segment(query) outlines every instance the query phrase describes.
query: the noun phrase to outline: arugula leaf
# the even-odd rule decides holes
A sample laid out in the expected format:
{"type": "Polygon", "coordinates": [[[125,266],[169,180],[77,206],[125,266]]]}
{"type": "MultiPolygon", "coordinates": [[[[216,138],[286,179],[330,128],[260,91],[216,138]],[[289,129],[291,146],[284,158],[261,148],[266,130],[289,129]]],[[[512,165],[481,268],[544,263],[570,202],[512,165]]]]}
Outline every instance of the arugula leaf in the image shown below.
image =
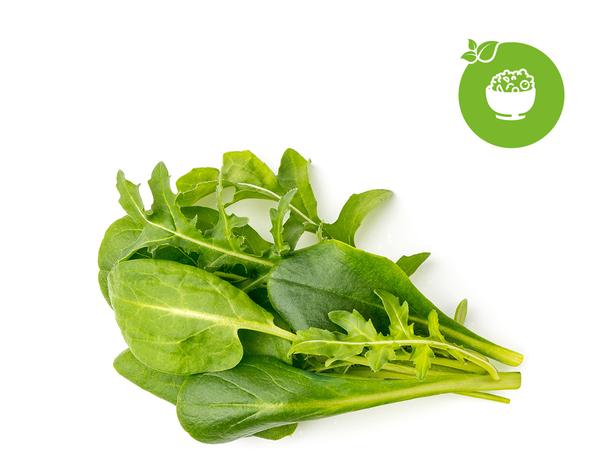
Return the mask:
{"type": "Polygon", "coordinates": [[[285,194],[278,203],[278,207],[270,209],[270,216],[272,224],[271,233],[274,240],[274,253],[277,257],[283,255],[291,249],[290,244],[286,242],[284,232],[284,220],[288,214],[291,202],[297,191],[297,189],[292,189],[285,194]]]}
{"type": "Polygon", "coordinates": [[[408,256],[402,256],[396,263],[406,274],[407,276],[411,276],[423,263],[430,256],[430,252],[423,252],[408,256]]]}
{"type": "Polygon", "coordinates": [[[144,364],[158,371],[183,375],[225,369],[235,366],[242,358],[243,350],[237,334],[239,329],[248,329],[292,340],[295,336],[273,324],[273,316],[255,303],[242,291],[212,274],[203,270],[169,261],[141,259],[121,262],[110,272],[108,282],[110,299],[121,331],[133,354],[144,364]]]}
{"type": "Polygon", "coordinates": [[[215,168],[206,167],[202,168],[195,168],[186,174],[182,176],[177,180],[176,185],[179,192],[177,200],[180,206],[191,206],[195,204],[204,197],[214,192],[218,183],[219,170],[215,168]]]}
{"type": "Polygon", "coordinates": [[[130,217],[142,230],[137,240],[125,250],[123,260],[140,248],[146,247],[152,250],[158,246],[168,244],[181,247],[185,250],[192,250],[201,251],[204,257],[224,263],[230,260],[256,267],[270,268],[273,264],[268,261],[243,252],[205,237],[196,227],[194,222],[188,220],[176,203],[176,195],[171,191],[168,172],[163,163],[159,163],[153,172],[149,184],[154,200],[150,213],[146,212],[137,186],[126,180],[123,173],[119,172],[117,179],[117,187],[120,193],[120,203],[130,217]]]}
{"type": "Polygon", "coordinates": [[[332,238],[341,241],[355,247],[355,234],[366,216],[375,208],[392,196],[392,192],[388,190],[378,189],[351,195],[343,207],[336,221],[331,224],[324,224],[323,228],[327,235],[332,238]]]}
{"type": "MultiPolygon", "coordinates": [[[[316,199],[310,183],[308,169],[310,162],[303,158],[299,153],[292,149],[287,149],[282,156],[277,178],[282,189],[286,191],[297,189],[297,193],[291,203],[299,210],[309,218],[305,221],[314,227],[320,223],[320,219],[318,215],[316,199]]],[[[311,231],[316,231],[315,227],[311,231]]]]}
{"type": "Polygon", "coordinates": [[[236,151],[223,154],[223,162],[221,173],[224,181],[233,185],[239,190],[234,198],[234,202],[248,198],[259,198],[272,197],[273,193],[282,195],[283,191],[280,187],[276,176],[270,168],[250,151],[236,151]]]}

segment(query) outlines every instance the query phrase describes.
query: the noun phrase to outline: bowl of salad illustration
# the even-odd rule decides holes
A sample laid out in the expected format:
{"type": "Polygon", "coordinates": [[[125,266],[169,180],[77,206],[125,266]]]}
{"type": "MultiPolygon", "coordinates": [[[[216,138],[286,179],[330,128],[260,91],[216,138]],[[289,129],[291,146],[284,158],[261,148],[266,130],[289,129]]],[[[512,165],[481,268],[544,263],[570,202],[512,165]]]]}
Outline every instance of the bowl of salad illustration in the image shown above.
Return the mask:
{"type": "Polygon", "coordinates": [[[526,69],[522,68],[518,70],[505,70],[493,76],[490,83],[486,88],[486,97],[488,105],[495,113],[497,118],[503,120],[520,120],[525,118],[527,112],[533,107],[536,95],[535,80],[533,75],[530,75],[526,69]]]}

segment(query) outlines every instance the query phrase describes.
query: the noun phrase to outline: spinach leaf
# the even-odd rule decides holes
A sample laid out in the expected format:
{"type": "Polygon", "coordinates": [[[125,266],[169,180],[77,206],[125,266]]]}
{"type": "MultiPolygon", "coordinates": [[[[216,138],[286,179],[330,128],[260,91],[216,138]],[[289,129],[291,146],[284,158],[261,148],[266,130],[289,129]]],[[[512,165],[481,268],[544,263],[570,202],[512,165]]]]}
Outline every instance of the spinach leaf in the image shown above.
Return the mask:
{"type": "Polygon", "coordinates": [[[411,276],[425,261],[431,254],[428,252],[423,252],[408,256],[402,256],[396,263],[405,273],[407,276],[411,276]]]}
{"type": "Polygon", "coordinates": [[[379,189],[351,195],[343,207],[336,221],[331,224],[324,224],[323,229],[326,234],[330,237],[353,246],[355,245],[355,234],[368,213],[392,196],[392,191],[379,189]]]}
{"type": "Polygon", "coordinates": [[[381,303],[373,291],[377,290],[388,291],[411,307],[411,320],[418,324],[426,325],[430,311],[436,311],[442,331],[449,340],[484,354],[507,364],[516,365],[522,361],[522,355],[499,346],[479,336],[447,316],[433,305],[412,283],[402,269],[386,258],[365,252],[338,241],[330,240],[294,252],[280,262],[271,273],[268,282],[269,297],[274,308],[295,331],[312,327],[330,330],[333,326],[328,315],[331,310],[357,311],[372,320],[378,330],[386,330],[389,320],[381,303]]]}
{"type": "Polygon", "coordinates": [[[191,436],[200,441],[210,443],[228,442],[267,429],[295,422],[320,418],[389,403],[448,392],[511,389],[520,387],[520,373],[500,373],[498,381],[484,375],[452,374],[441,377],[427,377],[421,382],[414,380],[387,380],[345,377],[338,375],[317,374],[292,367],[272,358],[262,357],[245,358],[236,368],[221,372],[196,375],[187,378],[180,391],[177,406],[177,412],[181,425],[191,436]]]}
{"type": "MultiPolygon", "coordinates": [[[[176,405],[179,391],[184,382],[186,377],[156,371],[146,366],[136,359],[130,350],[124,350],[115,360],[113,364],[118,373],[136,385],[160,398],[176,405]]],[[[256,433],[255,436],[272,440],[277,440],[290,435],[296,430],[297,423],[277,427],[256,433]]]]}
{"type": "Polygon", "coordinates": [[[273,316],[255,303],[242,291],[207,271],[169,261],[141,259],[121,262],[110,272],[108,282],[110,299],[123,335],[135,357],[146,365],[158,371],[183,375],[231,368],[239,362],[244,353],[237,333],[239,329],[246,329],[273,335],[292,340],[294,335],[276,326],[273,322],[273,316]]]}
{"type": "Polygon", "coordinates": [[[160,398],[172,403],[176,404],[179,390],[185,379],[185,376],[175,375],[157,371],[146,366],[135,357],[129,349],[120,353],[114,361],[113,365],[118,373],[136,385],[160,398]]]}
{"type": "Polygon", "coordinates": [[[116,263],[132,254],[132,246],[134,248],[144,227],[129,216],[124,216],[116,221],[108,227],[101,243],[98,255],[98,264],[99,268],[98,281],[103,295],[110,305],[110,300],[108,294],[108,274],[116,263]]]}

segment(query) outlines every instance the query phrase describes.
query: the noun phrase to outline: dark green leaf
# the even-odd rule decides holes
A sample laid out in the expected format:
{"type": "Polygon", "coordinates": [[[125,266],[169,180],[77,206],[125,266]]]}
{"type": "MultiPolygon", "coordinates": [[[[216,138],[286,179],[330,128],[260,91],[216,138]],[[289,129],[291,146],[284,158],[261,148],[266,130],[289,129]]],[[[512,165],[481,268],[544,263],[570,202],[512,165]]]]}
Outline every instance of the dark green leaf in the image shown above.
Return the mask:
{"type": "Polygon", "coordinates": [[[442,332],[450,340],[508,364],[517,365],[523,360],[520,354],[489,342],[445,315],[432,304],[412,283],[404,272],[393,262],[388,259],[353,248],[338,241],[325,241],[302,250],[296,251],[281,261],[271,273],[268,283],[269,296],[274,308],[295,331],[312,327],[329,329],[333,326],[328,317],[328,313],[335,310],[358,311],[366,318],[371,319],[378,330],[386,330],[389,320],[379,299],[373,291],[377,289],[387,291],[409,304],[413,321],[426,326],[429,311],[435,310],[439,317],[442,332]]]}
{"type": "Polygon", "coordinates": [[[408,256],[402,256],[396,263],[406,274],[407,276],[411,276],[422,264],[431,254],[428,252],[423,252],[408,256]]]}
{"type": "Polygon", "coordinates": [[[332,238],[354,246],[355,234],[366,216],[374,209],[393,195],[389,190],[371,190],[358,194],[353,194],[343,207],[336,221],[332,224],[325,224],[323,228],[327,235],[332,238]]]}
{"type": "Polygon", "coordinates": [[[421,382],[414,380],[391,380],[356,378],[348,378],[338,375],[316,374],[289,366],[277,360],[264,357],[245,358],[236,368],[221,372],[189,376],[180,390],[177,406],[178,418],[186,431],[197,440],[208,443],[220,443],[255,434],[259,431],[306,420],[316,419],[379,405],[442,393],[512,389],[520,387],[520,373],[503,373],[497,381],[484,375],[464,374],[449,374],[442,377],[435,376],[428,377],[421,382]]]}

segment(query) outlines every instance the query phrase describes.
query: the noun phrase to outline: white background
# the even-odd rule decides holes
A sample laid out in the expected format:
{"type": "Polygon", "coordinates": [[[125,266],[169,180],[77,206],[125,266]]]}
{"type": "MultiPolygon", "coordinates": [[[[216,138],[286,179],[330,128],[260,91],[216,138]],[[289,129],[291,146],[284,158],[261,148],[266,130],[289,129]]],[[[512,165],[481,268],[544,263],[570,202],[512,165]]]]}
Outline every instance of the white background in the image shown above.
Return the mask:
{"type": "Polygon", "coordinates": [[[227,1],[212,2],[100,1],[21,1],[0,2],[0,114],[2,285],[0,326],[2,457],[9,459],[52,458],[254,458],[364,458],[387,455],[396,458],[591,458],[597,451],[597,420],[584,418],[599,411],[597,353],[599,256],[598,107],[598,21],[588,2],[537,2],[227,1]],[[349,193],[380,187],[392,189],[396,197],[368,220],[358,237],[359,246],[392,257],[426,249],[434,254],[413,280],[433,300],[449,313],[465,295],[470,301],[469,327],[525,354],[522,386],[508,406],[453,396],[428,398],[302,424],[294,436],[276,443],[253,438],[216,446],[198,444],[179,427],[173,407],[133,386],[112,370],[112,359],[125,347],[111,313],[96,286],[96,251],[106,226],[121,215],[114,186],[116,170],[122,168],[134,182],[145,182],[156,161],[165,160],[175,178],[195,166],[219,165],[222,152],[249,148],[275,168],[285,147],[292,147],[313,160],[312,171],[322,216],[332,221],[349,193]],[[457,94],[468,39],[526,42],[550,55],[562,73],[566,94],[563,116],[551,134],[531,147],[513,150],[490,146],[471,133],[459,113],[457,94]]]}

